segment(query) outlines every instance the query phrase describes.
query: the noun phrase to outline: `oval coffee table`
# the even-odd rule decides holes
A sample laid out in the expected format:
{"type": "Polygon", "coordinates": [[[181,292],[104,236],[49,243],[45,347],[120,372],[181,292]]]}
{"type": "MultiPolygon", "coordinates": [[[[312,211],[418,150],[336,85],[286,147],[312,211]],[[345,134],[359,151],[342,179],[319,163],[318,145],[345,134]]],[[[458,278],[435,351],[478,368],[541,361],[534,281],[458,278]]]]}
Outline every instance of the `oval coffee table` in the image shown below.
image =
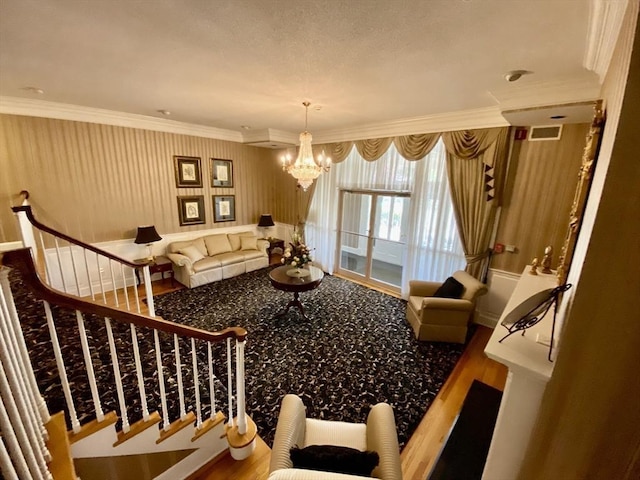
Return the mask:
{"type": "Polygon", "coordinates": [[[303,317],[308,320],[302,304],[299,299],[299,293],[312,290],[318,287],[322,281],[324,273],[320,268],[312,266],[305,266],[304,269],[310,271],[309,275],[303,276],[290,276],[286,272],[296,269],[287,264],[274,269],[268,274],[273,287],[280,290],[294,293],[294,299],[287,304],[283,311],[275,317],[281,317],[286,315],[291,307],[297,307],[303,317]]]}

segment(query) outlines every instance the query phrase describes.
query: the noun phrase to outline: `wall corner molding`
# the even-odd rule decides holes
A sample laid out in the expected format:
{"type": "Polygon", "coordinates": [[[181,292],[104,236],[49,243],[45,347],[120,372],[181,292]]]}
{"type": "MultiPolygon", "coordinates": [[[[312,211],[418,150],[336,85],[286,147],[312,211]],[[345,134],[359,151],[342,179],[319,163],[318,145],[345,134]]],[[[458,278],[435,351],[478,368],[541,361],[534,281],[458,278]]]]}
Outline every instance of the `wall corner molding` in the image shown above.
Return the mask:
{"type": "Polygon", "coordinates": [[[596,73],[602,83],[608,69],[615,48],[622,24],[628,3],[628,0],[609,1],[607,0],[591,0],[589,7],[589,12],[590,16],[587,37],[587,44],[583,61],[584,67],[596,73]]]}

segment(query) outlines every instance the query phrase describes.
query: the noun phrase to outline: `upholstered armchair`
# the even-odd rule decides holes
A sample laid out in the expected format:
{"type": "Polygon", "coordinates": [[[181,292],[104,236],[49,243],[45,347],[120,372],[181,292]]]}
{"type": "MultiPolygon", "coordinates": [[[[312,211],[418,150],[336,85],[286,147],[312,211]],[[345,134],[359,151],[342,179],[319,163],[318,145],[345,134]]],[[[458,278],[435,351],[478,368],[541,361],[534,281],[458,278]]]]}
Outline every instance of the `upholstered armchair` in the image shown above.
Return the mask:
{"type": "Polygon", "coordinates": [[[347,480],[365,478],[361,476],[293,468],[290,452],[292,447],[296,446],[302,448],[312,445],[330,445],[354,448],[360,451],[374,451],[378,453],[380,463],[374,469],[371,476],[385,480],[402,480],[402,476],[395,420],[391,406],[385,403],[379,403],[371,408],[366,424],[362,424],[312,419],[307,419],[304,403],[297,395],[289,394],[283,398],[277,425],[271,456],[269,480],[347,480]]]}
{"type": "Polygon", "coordinates": [[[431,282],[415,280],[409,282],[409,296],[406,313],[408,321],[411,325],[418,340],[462,343],[466,341],[468,325],[472,320],[477,298],[487,292],[488,287],[464,271],[457,271],[451,276],[463,285],[462,293],[459,298],[441,298],[433,296],[442,284],[437,282],[431,282]]]}

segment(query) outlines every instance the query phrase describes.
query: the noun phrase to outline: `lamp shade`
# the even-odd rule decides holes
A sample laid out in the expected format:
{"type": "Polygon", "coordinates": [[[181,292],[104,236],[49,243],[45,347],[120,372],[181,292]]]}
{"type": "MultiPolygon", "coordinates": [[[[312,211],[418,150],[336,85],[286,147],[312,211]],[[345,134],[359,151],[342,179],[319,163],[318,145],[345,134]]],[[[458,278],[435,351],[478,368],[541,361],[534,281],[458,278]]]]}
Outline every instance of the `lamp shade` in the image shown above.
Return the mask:
{"type": "Polygon", "coordinates": [[[134,243],[139,244],[149,244],[158,241],[162,239],[157,232],[154,226],[140,226],[137,230],[137,234],[134,243]]]}
{"type": "Polygon", "coordinates": [[[262,214],[260,218],[258,225],[258,227],[271,227],[275,225],[275,224],[272,218],[271,214],[262,214]]]}

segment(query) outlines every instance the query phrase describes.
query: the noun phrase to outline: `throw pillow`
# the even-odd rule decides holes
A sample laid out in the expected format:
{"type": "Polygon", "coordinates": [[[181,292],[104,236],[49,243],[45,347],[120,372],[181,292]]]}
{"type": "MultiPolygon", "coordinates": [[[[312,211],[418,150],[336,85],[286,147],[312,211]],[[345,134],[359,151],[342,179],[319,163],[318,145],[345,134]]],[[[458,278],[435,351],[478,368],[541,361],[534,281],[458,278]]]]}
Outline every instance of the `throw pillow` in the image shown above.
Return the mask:
{"type": "Polygon", "coordinates": [[[241,250],[257,250],[257,237],[253,236],[249,237],[250,236],[246,236],[240,237],[241,250]]]}
{"type": "Polygon", "coordinates": [[[464,290],[464,285],[462,284],[453,277],[449,277],[436,291],[432,297],[449,298],[453,298],[457,299],[460,298],[464,290]]]}
{"type": "Polygon", "coordinates": [[[294,446],[290,451],[290,455],[294,468],[364,476],[371,476],[371,472],[379,464],[379,457],[377,452],[369,451],[364,452],[351,448],[339,446],[327,445],[311,445],[301,449],[294,446]]]}
{"type": "Polygon", "coordinates": [[[227,235],[233,252],[234,251],[240,250],[241,246],[240,241],[240,237],[247,236],[255,236],[253,232],[249,231],[244,231],[246,232],[232,233],[231,235],[231,233],[227,235]]]}
{"type": "Polygon", "coordinates": [[[218,254],[230,252],[232,251],[232,249],[226,234],[219,234],[217,235],[211,235],[204,237],[204,240],[209,256],[213,256],[218,254]]]}
{"type": "Polygon", "coordinates": [[[181,249],[177,252],[188,257],[191,261],[193,263],[205,258],[196,246],[191,245],[181,249]]]}

